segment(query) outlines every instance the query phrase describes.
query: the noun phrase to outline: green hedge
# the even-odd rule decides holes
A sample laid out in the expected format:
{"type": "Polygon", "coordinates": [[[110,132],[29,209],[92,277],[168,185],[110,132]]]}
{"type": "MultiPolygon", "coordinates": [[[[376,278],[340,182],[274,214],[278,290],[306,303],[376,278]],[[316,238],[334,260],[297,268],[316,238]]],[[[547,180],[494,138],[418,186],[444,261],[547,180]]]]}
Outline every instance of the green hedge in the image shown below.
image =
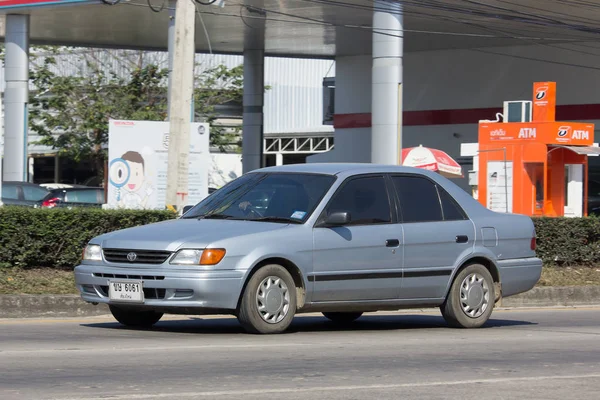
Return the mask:
{"type": "Polygon", "coordinates": [[[37,268],[38,267],[73,268],[80,260],[83,247],[91,238],[104,233],[116,230],[160,221],[175,218],[175,213],[168,211],[144,211],[87,209],[83,208],[73,209],[39,209],[5,206],[0,208],[0,266],[7,267],[37,268]]]}
{"type": "Polygon", "coordinates": [[[537,253],[546,265],[569,266],[590,266],[600,264],[600,219],[596,217],[588,217],[584,218],[533,218],[538,239],[537,246],[537,253]]]}
{"type": "MultiPolygon", "coordinates": [[[[83,246],[93,237],[111,231],[175,218],[175,214],[169,211],[146,211],[83,209],[37,209],[5,206],[0,208],[0,266],[7,267],[38,268],[38,267],[71,268],[78,263],[83,246]]],[[[571,266],[600,265],[600,219],[595,217],[586,218],[533,218],[538,238],[538,256],[542,258],[546,265],[571,266]]]]}

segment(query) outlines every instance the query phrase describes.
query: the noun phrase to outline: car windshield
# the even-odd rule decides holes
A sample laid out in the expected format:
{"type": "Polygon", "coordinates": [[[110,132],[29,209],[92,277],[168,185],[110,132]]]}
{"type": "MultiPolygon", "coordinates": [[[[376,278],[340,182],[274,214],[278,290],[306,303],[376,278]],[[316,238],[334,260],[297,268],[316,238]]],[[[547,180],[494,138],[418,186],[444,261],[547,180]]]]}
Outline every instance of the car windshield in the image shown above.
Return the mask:
{"type": "Polygon", "coordinates": [[[235,180],[213,193],[186,213],[182,218],[223,219],[239,219],[260,221],[302,223],[308,218],[335,180],[334,176],[318,174],[286,173],[249,173],[235,180]]]}

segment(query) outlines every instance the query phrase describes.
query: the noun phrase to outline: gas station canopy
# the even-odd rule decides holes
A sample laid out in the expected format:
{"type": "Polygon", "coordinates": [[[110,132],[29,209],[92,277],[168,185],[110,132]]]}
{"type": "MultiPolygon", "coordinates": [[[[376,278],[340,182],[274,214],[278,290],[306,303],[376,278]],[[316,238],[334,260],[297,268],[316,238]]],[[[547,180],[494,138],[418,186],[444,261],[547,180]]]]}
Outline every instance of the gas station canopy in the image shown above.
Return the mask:
{"type": "MultiPolygon", "coordinates": [[[[370,54],[371,50],[374,1],[370,0],[337,1],[333,0],[223,0],[211,5],[195,4],[201,18],[196,17],[196,47],[198,52],[241,54],[244,47],[244,36],[253,20],[266,18],[265,54],[270,56],[329,57],[349,55],[370,54]],[[248,10],[244,5],[253,5],[254,10],[248,10]],[[208,37],[204,32],[202,21],[205,25],[208,37]]],[[[511,2],[494,0],[469,1],[457,0],[407,0],[402,2],[404,6],[404,52],[447,49],[462,49],[540,43],[561,43],[596,40],[597,32],[591,28],[600,17],[600,7],[572,7],[568,1],[548,0],[541,9],[539,1],[529,0],[511,2]]],[[[81,46],[166,50],[168,33],[169,9],[175,5],[167,0],[122,0],[113,5],[108,4],[119,0],[41,0],[1,0],[0,8],[0,36],[4,37],[6,13],[30,13],[30,43],[81,46]]]]}

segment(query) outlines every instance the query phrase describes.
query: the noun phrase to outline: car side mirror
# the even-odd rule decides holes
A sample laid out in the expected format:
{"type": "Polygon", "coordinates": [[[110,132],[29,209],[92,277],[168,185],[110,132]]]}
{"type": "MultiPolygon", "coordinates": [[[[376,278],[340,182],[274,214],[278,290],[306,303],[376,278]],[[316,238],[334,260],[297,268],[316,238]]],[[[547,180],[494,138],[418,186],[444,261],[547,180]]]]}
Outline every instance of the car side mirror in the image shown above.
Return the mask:
{"type": "Polygon", "coordinates": [[[342,226],[347,224],[351,222],[351,216],[349,212],[334,212],[330,214],[325,218],[324,225],[329,226],[342,226]]]}
{"type": "Polygon", "coordinates": [[[189,210],[193,208],[193,206],[191,205],[186,205],[188,206],[184,206],[183,210],[183,214],[187,213],[189,210]]]}

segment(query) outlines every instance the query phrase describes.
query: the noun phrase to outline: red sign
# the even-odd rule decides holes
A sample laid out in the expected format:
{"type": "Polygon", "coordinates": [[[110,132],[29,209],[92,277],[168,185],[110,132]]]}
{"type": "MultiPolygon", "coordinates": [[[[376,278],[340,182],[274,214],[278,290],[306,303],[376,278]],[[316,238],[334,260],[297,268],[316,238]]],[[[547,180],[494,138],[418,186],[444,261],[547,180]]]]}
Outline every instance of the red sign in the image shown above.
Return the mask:
{"type": "Polygon", "coordinates": [[[564,122],[547,122],[543,123],[479,123],[479,143],[506,142],[520,143],[529,142],[534,142],[548,144],[576,145],[591,146],[594,141],[594,124],[586,123],[564,122]]]}
{"type": "Polygon", "coordinates": [[[76,4],[79,3],[97,3],[101,2],[98,0],[92,1],[94,0],[0,0],[0,9],[22,8],[27,7],[49,6],[54,5],[76,4]]]}
{"type": "Polygon", "coordinates": [[[556,94],[556,82],[535,82],[533,89],[533,96],[532,119],[533,122],[555,122],[556,94]]]}

